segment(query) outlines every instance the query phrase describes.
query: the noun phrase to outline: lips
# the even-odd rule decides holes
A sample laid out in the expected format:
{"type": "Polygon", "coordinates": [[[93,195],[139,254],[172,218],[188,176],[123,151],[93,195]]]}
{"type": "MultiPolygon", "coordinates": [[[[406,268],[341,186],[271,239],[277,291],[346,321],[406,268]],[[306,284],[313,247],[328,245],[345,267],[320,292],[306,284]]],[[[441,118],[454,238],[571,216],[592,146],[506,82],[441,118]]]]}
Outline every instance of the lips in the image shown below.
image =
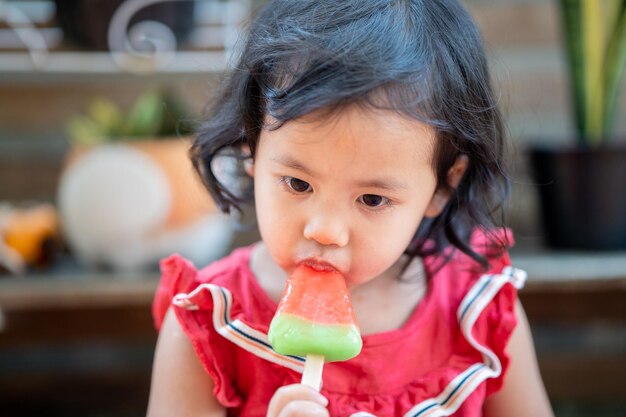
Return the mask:
{"type": "Polygon", "coordinates": [[[332,264],[326,261],[312,258],[308,258],[302,260],[297,263],[298,266],[306,266],[318,272],[340,272],[338,268],[337,268],[332,264]]]}

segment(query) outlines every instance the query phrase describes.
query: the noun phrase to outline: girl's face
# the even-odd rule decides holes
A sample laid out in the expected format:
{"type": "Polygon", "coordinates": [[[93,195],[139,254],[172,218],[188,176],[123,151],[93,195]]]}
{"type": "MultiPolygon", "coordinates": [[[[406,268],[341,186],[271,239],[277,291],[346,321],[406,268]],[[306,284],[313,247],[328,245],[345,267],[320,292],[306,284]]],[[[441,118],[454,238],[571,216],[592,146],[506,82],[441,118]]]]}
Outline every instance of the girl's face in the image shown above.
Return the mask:
{"type": "Polygon", "coordinates": [[[375,111],[352,106],[325,120],[315,113],[287,123],[275,131],[265,130],[261,132],[252,170],[254,178],[256,208],[260,233],[273,260],[289,275],[298,264],[304,263],[320,270],[332,268],[344,274],[350,288],[369,281],[385,271],[397,261],[406,249],[424,216],[436,215],[440,208],[436,193],[436,177],[432,168],[435,134],[427,125],[389,111],[375,111]]]}

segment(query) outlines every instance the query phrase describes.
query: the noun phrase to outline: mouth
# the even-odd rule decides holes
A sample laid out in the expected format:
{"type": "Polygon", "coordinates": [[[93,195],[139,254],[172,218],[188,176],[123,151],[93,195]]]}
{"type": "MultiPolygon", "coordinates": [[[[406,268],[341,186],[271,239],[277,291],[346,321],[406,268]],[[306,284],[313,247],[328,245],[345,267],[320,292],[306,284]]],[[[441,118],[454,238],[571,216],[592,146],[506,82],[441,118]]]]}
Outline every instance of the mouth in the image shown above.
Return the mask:
{"type": "Polygon", "coordinates": [[[305,266],[310,268],[318,272],[337,272],[341,273],[341,271],[332,264],[326,261],[311,258],[307,258],[302,260],[297,263],[297,266],[305,266]]]}

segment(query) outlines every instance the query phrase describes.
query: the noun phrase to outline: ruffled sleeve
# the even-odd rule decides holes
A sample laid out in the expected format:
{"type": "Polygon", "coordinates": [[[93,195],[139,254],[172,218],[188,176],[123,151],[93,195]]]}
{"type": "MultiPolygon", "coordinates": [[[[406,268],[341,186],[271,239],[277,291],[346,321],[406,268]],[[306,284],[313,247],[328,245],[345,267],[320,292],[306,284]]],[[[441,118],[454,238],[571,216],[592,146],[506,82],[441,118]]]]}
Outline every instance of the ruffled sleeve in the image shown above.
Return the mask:
{"type": "Polygon", "coordinates": [[[499,259],[492,262],[492,268],[490,272],[481,276],[468,295],[468,298],[473,296],[485,300],[485,305],[472,328],[471,333],[477,343],[491,352],[498,363],[487,362],[497,373],[486,380],[486,397],[490,396],[502,388],[509,365],[510,359],[507,349],[510,338],[517,324],[516,307],[518,290],[522,288],[526,279],[526,273],[511,266],[509,257],[506,253],[499,259]]]}
{"type": "Polygon", "coordinates": [[[160,330],[166,313],[169,308],[173,308],[181,327],[189,339],[201,363],[214,382],[214,394],[217,400],[225,407],[239,407],[242,403],[242,399],[236,392],[234,379],[236,362],[236,354],[226,340],[217,333],[212,324],[213,304],[211,297],[201,296],[194,299],[197,304],[190,308],[172,305],[178,294],[188,293],[206,283],[192,263],[178,255],[173,255],[160,262],[162,277],[154,298],[152,310],[155,327],[160,330]]]}
{"type": "Polygon", "coordinates": [[[160,261],[161,279],[155,294],[152,306],[152,312],[155,328],[160,330],[167,311],[171,306],[174,295],[194,285],[197,272],[194,266],[187,260],[178,255],[173,255],[160,261]]]}
{"type": "Polygon", "coordinates": [[[477,333],[482,333],[485,329],[492,329],[487,335],[480,338],[486,345],[490,347],[499,359],[502,368],[499,376],[486,380],[486,396],[489,396],[501,389],[510,363],[510,359],[507,349],[508,343],[517,323],[517,319],[515,315],[515,306],[517,297],[515,288],[512,285],[508,284],[502,288],[497,296],[484,313],[486,318],[477,325],[477,333]]]}

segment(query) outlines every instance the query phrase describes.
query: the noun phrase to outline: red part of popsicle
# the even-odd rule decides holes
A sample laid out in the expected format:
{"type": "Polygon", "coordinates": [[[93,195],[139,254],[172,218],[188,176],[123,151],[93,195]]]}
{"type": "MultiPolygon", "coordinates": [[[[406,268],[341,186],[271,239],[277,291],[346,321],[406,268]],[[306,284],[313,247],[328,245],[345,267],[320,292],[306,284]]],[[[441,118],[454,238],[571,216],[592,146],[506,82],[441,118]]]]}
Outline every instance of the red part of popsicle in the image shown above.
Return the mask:
{"type": "Polygon", "coordinates": [[[336,271],[317,271],[307,265],[300,265],[294,272],[287,282],[279,307],[277,314],[283,313],[290,314],[318,323],[333,324],[356,325],[356,321],[343,275],[336,271]]]}

